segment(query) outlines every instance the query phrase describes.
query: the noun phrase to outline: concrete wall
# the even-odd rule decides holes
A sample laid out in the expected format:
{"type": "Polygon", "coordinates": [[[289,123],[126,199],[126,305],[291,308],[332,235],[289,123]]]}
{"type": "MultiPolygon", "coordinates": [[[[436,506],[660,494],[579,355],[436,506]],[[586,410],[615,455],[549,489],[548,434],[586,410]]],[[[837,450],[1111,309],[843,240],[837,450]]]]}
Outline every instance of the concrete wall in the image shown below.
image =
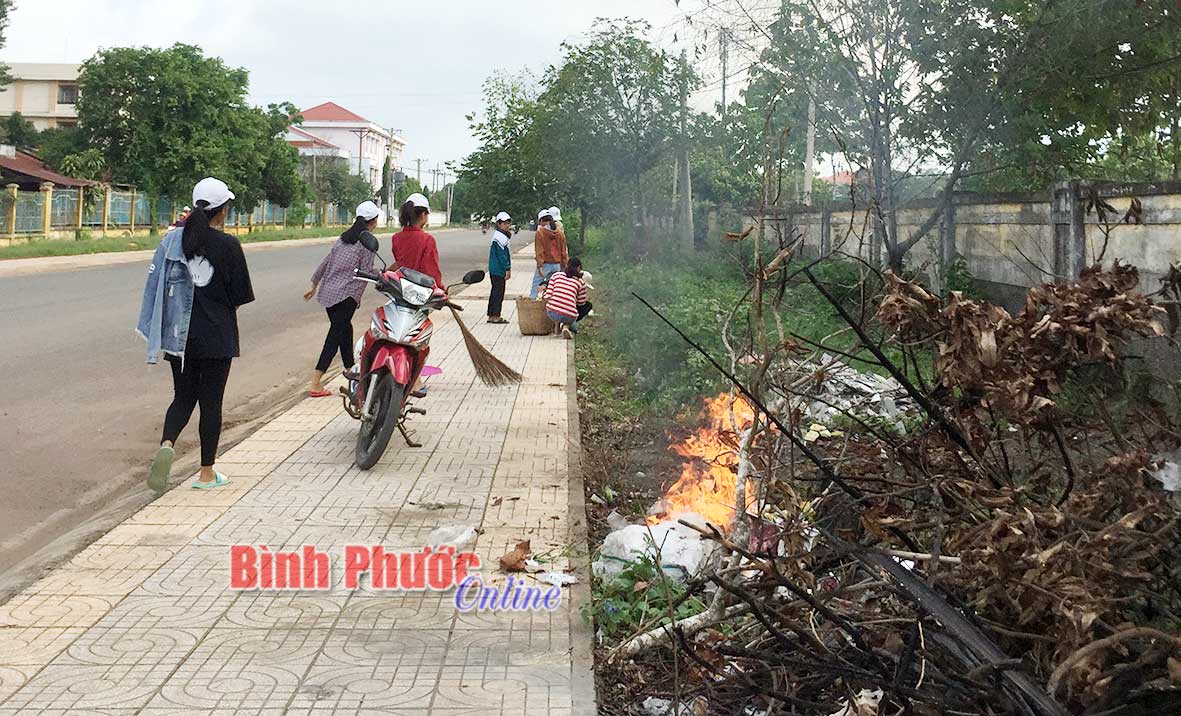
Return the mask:
{"type": "MultiPolygon", "coordinates": [[[[963,256],[972,275],[984,284],[1019,295],[1032,285],[1077,276],[1079,270],[1101,258],[1108,266],[1115,258],[1140,268],[1142,290],[1153,292],[1171,264],[1181,262],[1181,184],[1169,183],[1142,185],[1091,185],[1075,182],[1058,186],[1039,195],[994,195],[958,194],[938,224],[906,254],[906,268],[938,275],[943,255],[948,262],[963,256]],[[1088,201],[1095,194],[1116,209],[1107,231],[1094,210],[1087,211],[1088,201]],[[1141,224],[1119,224],[1135,197],[1142,206],[1141,224]]],[[[873,217],[868,207],[838,207],[825,210],[805,207],[789,207],[771,219],[780,231],[802,236],[809,254],[841,251],[870,260],[873,252],[873,217]]],[[[938,208],[936,201],[924,200],[898,210],[898,235],[904,241],[912,236],[938,208]]]]}

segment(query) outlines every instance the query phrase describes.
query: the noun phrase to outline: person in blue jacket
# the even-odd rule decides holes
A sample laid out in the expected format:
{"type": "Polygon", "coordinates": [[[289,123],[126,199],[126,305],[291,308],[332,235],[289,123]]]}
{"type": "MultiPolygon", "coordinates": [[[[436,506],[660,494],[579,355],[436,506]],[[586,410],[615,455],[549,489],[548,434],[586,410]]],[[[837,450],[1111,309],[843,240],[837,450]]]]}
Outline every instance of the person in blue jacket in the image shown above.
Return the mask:
{"type": "Polygon", "coordinates": [[[495,227],[490,248],[489,261],[489,272],[491,287],[487,315],[487,322],[493,324],[502,324],[509,323],[501,315],[507,280],[511,278],[511,257],[510,244],[512,229],[511,216],[505,212],[500,212],[495,218],[495,227]]]}
{"type": "Polygon", "coordinates": [[[161,355],[171,365],[175,396],[166,413],[160,446],[151,467],[148,485],[159,493],[167,488],[175,455],[175,443],[196,408],[200,407],[199,433],[201,450],[201,470],[191,487],[209,490],[229,484],[228,478],[214,469],[222,425],[222,403],[232,361],[241,354],[236,310],[254,299],[249,271],[240,241],[223,231],[226,215],[234,195],[223,181],[210,177],[199,182],[193,190],[194,208],[183,227],[172,229],[157,248],[146,281],[137,332],[148,342],[147,363],[156,363],[161,355]]]}

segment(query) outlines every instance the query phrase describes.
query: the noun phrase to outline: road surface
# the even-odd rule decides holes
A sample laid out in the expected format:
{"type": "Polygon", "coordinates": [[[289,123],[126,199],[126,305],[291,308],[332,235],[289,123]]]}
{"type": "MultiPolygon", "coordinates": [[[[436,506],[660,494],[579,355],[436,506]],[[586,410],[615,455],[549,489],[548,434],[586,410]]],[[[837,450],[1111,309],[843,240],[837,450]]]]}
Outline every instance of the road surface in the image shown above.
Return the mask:
{"type": "MultiPolygon", "coordinates": [[[[166,362],[152,367],[144,363],[145,345],[134,333],[147,266],[145,262],[0,278],[0,374],[3,378],[0,414],[0,594],[38,563],[68,554],[75,543],[93,534],[102,521],[151,497],[143,485],[148,463],[158,442],[164,412],[171,398],[171,378],[166,362]]],[[[228,439],[237,437],[255,420],[302,393],[329,324],[319,303],[302,301],[311,274],[331,242],[308,245],[246,245],[257,300],[239,310],[242,357],[234,362],[225,401],[225,428],[228,439]]],[[[437,234],[443,272],[447,281],[458,280],[467,269],[486,268],[488,238],[477,231],[450,231],[437,234]]],[[[197,451],[196,414],[178,444],[178,468],[195,468],[197,451]]],[[[380,298],[370,289],[354,320],[355,331],[363,330],[380,298]]],[[[389,232],[380,235],[383,256],[389,257],[389,232]]]]}

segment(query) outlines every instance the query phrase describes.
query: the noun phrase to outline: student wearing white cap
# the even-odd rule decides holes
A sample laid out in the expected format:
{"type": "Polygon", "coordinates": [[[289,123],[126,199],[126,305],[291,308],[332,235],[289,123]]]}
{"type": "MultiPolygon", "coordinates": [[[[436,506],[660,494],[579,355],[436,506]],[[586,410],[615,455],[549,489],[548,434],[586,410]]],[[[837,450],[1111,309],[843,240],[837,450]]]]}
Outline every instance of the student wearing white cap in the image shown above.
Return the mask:
{"type": "Polygon", "coordinates": [[[489,274],[491,286],[487,315],[487,322],[493,324],[502,324],[509,323],[501,315],[507,280],[511,278],[511,255],[510,244],[512,228],[511,217],[507,212],[500,212],[494,219],[495,223],[489,257],[489,274]]]}
{"type": "Polygon", "coordinates": [[[536,270],[533,278],[530,297],[536,299],[541,283],[555,273],[564,269],[568,256],[566,238],[563,231],[557,225],[553,218],[552,209],[545,209],[539,213],[534,243],[536,270]]]}
{"type": "Polygon", "coordinates": [[[160,447],[153,462],[148,482],[157,492],[166,489],[175,455],[174,445],[198,404],[200,408],[199,432],[201,452],[200,476],[191,486],[202,490],[224,486],[230,481],[214,469],[222,425],[222,405],[232,360],[241,354],[236,309],[254,300],[249,270],[239,240],[222,231],[233,194],[225,183],[213,177],[200,181],[193,190],[194,209],[183,226],[170,231],[156,251],[145,292],[139,331],[149,342],[149,362],[155,362],[153,350],[163,352],[172,369],[175,396],[166,413],[160,447]]]}
{"type": "Polygon", "coordinates": [[[322,380],[336,353],[340,354],[344,370],[349,373],[354,367],[352,319],[368,284],[355,279],[355,271],[360,270],[369,273],[373,271],[375,254],[363,245],[361,238],[366,235],[372,236],[372,232],[383,218],[381,209],[372,201],[365,201],[356,208],[354,223],[343,233],[313,274],[310,289],[303,295],[306,301],[316,297],[327,313],[330,325],[319,359],[315,367],[309,392],[310,398],[328,397],[332,394],[323,387],[322,380]]]}
{"type": "Polygon", "coordinates": [[[402,230],[392,237],[392,255],[397,266],[418,271],[434,278],[436,285],[443,286],[443,281],[435,238],[423,229],[429,221],[430,208],[427,198],[419,192],[409,196],[400,209],[399,220],[402,230]]]}

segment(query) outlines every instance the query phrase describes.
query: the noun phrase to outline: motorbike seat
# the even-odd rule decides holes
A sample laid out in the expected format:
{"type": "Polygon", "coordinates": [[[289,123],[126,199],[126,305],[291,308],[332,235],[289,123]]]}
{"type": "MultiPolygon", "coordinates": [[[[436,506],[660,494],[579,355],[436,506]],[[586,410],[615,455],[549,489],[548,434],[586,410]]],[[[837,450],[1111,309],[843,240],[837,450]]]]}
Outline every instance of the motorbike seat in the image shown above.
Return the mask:
{"type": "Polygon", "coordinates": [[[423,273],[407,268],[402,268],[401,271],[404,278],[415,284],[423,287],[432,289],[436,287],[436,282],[432,277],[423,273]]]}

